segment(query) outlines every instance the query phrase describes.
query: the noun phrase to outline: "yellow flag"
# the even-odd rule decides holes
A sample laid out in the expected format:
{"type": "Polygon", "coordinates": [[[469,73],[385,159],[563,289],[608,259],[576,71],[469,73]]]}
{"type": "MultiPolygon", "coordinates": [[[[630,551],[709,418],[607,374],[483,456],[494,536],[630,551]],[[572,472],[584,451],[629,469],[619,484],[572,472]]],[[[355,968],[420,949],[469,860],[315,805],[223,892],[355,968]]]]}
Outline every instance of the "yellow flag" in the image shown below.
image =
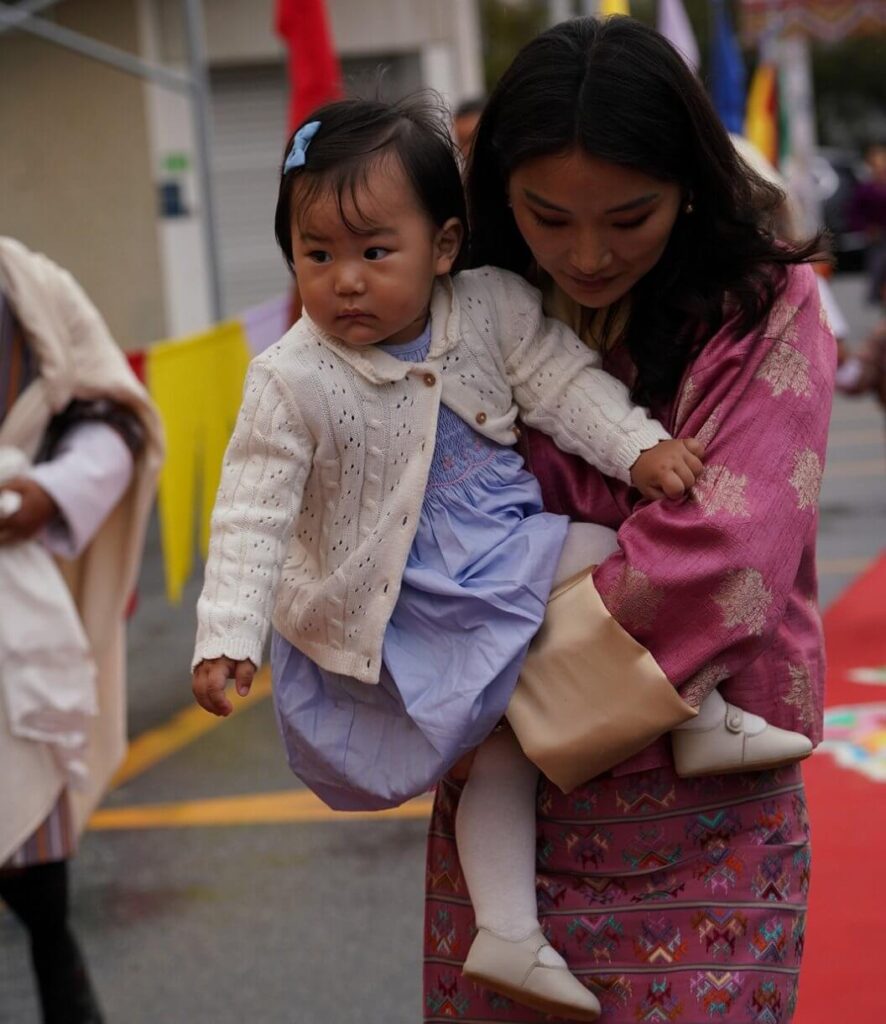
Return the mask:
{"type": "Polygon", "coordinates": [[[776,68],[770,63],[760,63],[756,69],[752,79],[747,99],[745,121],[745,135],[763,154],[774,167],[778,167],[779,159],[778,105],[778,85],[776,68]]]}
{"type": "Polygon", "coordinates": [[[629,5],[629,0],[599,0],[599,12],[600,16],[618,15],[624,15],[626,16],[630,14],[629,5]]]}
{"type": "Polygon", "coordinates": [[[197,535],[204,557],[208,546],[210,516],[219,480],[224,451],[235,421],[250,353],[244,330],[240,322],[227,322],[198,335],[158,344],[147,350],[147,385],[163,419],[167,441],[167,455],[160,479],[158,502],[168,600],[179,602],[182,590],[192,571],[197,535]]]}

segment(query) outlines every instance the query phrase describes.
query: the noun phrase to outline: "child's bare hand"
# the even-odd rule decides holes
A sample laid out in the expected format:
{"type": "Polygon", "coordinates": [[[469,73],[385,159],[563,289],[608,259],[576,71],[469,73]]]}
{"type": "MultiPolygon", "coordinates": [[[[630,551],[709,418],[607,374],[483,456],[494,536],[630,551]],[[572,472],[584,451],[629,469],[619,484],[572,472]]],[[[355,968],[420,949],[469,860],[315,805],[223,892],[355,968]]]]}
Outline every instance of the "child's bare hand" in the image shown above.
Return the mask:
{"type": "Polygon", "coordinates": [[[645,498],[653,499],[668,498],[674,499],[682,497],[694,484],[703,468],[701,458],[704,453],[704,445],[695,438],[667,440],[660,442],[652,448],[642,453],[631,468],[631,481],[645,498]]]}
{"type": "Polygon", "coordinates": [[[194,670],[192,684],[193,694],[198,704],[210,713],[223,717],[228,716],[233,710],[233,706],[226,696],[225,689],[228,679],[235,679],[237,693],[243,698],[248,694],[257,668],[248,660],[236,661],[226,657],[202,661],[194,670]]]}

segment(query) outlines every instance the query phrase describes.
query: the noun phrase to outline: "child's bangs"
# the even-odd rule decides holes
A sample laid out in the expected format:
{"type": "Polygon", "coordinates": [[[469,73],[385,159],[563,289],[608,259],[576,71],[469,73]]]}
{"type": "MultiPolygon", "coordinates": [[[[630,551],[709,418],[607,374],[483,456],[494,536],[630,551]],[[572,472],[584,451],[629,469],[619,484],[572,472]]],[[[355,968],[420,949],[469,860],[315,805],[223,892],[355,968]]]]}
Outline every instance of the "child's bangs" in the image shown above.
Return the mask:
{"type": "Polygon", "coordinates": [[[301,212],[310,208],[312,204],[329,197],[334,198],[341,221],[354,235],[371,234],[378,225],[369,217],[361,203],[361,195],[365,199],[370,190],[370,180],[374,172],[383,164],[394,164],[402,168],[402,161],[389,140],[382,148],[336,165],[326,170],[306,171],[298,177],[293,187],[292,206],[296,223],[301,230],[303,226],[301,212]]]}

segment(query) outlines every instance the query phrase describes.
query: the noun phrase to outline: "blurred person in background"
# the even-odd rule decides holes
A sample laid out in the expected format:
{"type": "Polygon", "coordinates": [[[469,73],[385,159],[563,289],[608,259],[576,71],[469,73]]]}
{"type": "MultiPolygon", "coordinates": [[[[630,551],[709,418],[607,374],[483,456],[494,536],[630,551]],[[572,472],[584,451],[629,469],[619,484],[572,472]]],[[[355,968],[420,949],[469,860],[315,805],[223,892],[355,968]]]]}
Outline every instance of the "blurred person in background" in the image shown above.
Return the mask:
{"type": "Polygon", "coordinates": [[[879,294],[881,306],[881,316],[879,320],[855,352],[848,356],[839,369],[837,375],[837,383],[839,390],[845,394],[855,397],[873,394],[878,400],[885,414],[886,412],[886,265],[884,265],[884,274],[879,283],[879,294]]]}
{"type": "Polygon", "coordinates": [[[158,414],[91,301],[68,272],[14,240],[0,237],[0,896],[27,931],[44,1024],[97,1024],[102,1018],[82,954],[69,924],[68,865],[88,818],[125,753],[125,610],[137,576],[145,531],[163,452],[158,414]]]}
{"type": "Polygon", "coordinates": [[[856,230],[863,231],[867,240],[866,266],[869,282],[868,301],[873,304],[880,302],[880,285],[886,275],[886,141],[879,140],[869,144],[865,153],[865,161],[869,172],[868,178],[857,185],[849,203],[848,218],[851,227],[856,230]]]}

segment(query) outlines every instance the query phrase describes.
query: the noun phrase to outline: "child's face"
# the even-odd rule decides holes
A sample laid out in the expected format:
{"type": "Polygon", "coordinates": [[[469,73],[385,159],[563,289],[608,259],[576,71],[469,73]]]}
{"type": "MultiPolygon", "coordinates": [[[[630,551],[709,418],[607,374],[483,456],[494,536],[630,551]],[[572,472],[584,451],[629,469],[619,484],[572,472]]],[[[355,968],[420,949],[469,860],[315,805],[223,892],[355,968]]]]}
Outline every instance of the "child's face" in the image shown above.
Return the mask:
{"type": "Polygon", "coordinates": [[[323,193],[292,223],[294,268],[304,308],[317,325],[349,346],[361,347],[381,342],[404,343],[419,336],[427,319],[431,292],[435,278],[449,272],[457,255],[463,232],[459,221],[454,218],[439,229],[422,208],[398,161],[381,160],[370,171],[366,184],[357,195],[358,210],[347,194],[343,202],[345,218],[361,232],[352,231],[342,218],[335,194],[323,193]]]}

